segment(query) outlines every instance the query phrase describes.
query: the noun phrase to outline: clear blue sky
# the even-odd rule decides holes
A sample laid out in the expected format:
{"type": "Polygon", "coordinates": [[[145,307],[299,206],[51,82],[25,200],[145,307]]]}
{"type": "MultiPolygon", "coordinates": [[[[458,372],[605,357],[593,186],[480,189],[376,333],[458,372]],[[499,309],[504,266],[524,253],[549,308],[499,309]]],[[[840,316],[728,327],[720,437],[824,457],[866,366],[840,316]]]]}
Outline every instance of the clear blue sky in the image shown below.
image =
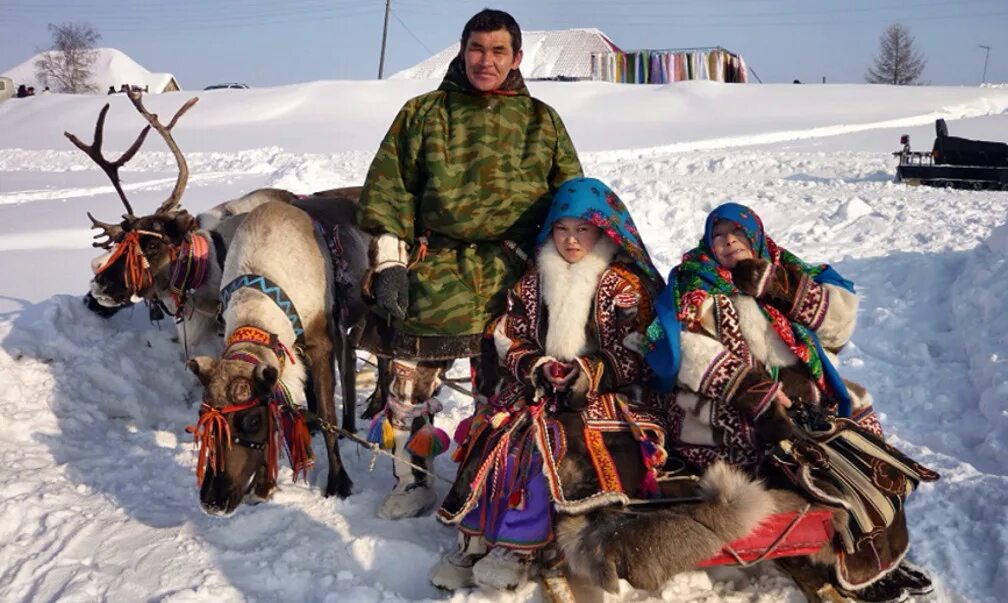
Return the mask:
{"type": "MultiPolygon", "coordinates": [[[[597,27],[624,49],[720,45],[741,54],[764,82],[819,82],[825,76],[830,83],[860,82],[878,47],[878,37],[888,24],[899,21],[908,27],[928,62],[923,77],[936,85],[977,85],[982,77],[985,51],[978,44],[991,45],[987,80],[1008,83],[1008,0],[737,0],[683,1],[669,0],[508,0],[496,2],[451,0],[392,0],[385,75],[412,65],[456,41],[467,18],[487,5],[511,12],[525,30],[597,27]]],[[[103,36],[98,45],[120,49],[150,71],[173,73],[186,90],[221,81],[239,81],[262,86],[326,79],[374,79],[377,75],[384,0],[0,0],[0,70],[10,69],[51,44],[47,22],[87,22],[103,36]]]]}

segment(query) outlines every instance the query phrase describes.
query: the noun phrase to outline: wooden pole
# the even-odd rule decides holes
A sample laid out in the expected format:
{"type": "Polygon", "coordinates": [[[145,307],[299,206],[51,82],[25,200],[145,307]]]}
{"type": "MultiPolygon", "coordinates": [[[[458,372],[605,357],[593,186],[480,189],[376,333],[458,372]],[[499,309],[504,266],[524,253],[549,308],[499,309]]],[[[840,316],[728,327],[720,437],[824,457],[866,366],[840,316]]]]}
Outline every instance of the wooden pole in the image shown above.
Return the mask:
{"type": "Polygon", "coordinates": [[[391,0],[386,0],[385,5],[385,9],[383,30],[381,46],[379,70],[378,73],[378,79],[383,79],[383,74],[386,45],[390,8],[390,4],[391,0]]]}

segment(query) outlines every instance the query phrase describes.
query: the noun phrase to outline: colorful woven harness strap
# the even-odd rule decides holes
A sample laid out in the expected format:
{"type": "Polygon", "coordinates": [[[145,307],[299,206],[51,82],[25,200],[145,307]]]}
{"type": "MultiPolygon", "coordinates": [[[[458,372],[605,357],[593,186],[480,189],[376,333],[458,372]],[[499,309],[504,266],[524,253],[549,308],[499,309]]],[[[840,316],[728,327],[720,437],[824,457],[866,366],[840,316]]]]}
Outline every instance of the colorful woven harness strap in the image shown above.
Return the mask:
{"type": "Polygon", "coordinates": [[[222,305],[221,309],[222,313],[226,309],[233,294],[240,289],[247,288],[258,290],[270,298],[285,315],[290,322],[298,344],[304,344],[304,328],[300,317],[293,302],[278,284],[264,275],[244,274],[235,278],[221,289],[220,296],[222,305]]]}
{"type": "Polygon", "coordinates": [[[276,356],[280,367],[280,371],[282,375],[286,360],[290,360],[291,364],[296,364],[293,355],[287,347],[281,342],[276,334],[268,332],[258,327],[250,325],[244,325],[235,329],[227,339],[225,351],[223,356],[225,359],[240,360],[257,366],[262,360],[252,354],[241,351],[231,351],[232,346],[239,343],[251,343],[263,346],[272,350],[276,356]]]}
{"type": "Polygon", "coordinates": [[[181,310],[191,292],[199,288],[205,283],[209,268],[210,243],[206,237],[196,233],[190,233],[183,242],[172,265],[172,270],[169,282],[169,289],[174,298],[177,309],[181,310]]]}

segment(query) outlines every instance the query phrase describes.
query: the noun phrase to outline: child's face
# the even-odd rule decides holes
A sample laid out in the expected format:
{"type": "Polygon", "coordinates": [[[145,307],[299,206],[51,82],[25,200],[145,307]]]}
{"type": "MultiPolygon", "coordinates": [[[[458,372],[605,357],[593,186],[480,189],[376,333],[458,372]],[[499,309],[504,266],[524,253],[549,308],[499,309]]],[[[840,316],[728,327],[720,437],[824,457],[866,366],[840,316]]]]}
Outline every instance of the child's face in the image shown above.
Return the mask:
{"type": "Polygon", "coordinates": [[[601,235],[601,230],[587,221],[575,218],[562,218],[554,223],[552,233],[553,243],[560,254],[568,263],[576,263],[590,253],[601,235]]]}
{"type": "Polygon", "coordinates": [[[752,259],[754,255],[750,244],[745,234],[738,225],[730,221],[723,220],[716,223],[712,233],[712,251],[718,263],[726,268],[731,269],[740,261],[744,259],[752,259]]]}

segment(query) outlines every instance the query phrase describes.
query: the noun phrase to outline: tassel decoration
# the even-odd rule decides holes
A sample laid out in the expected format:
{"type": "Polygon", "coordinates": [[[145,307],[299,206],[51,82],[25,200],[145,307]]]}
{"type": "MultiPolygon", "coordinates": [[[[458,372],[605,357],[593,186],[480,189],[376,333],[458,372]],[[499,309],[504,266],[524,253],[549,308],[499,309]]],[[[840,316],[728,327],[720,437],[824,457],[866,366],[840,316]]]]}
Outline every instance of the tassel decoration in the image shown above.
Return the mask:
{"type": "Polygon", "coordinates": [[[663,447],[658,445],[649,439],[644,438],[640,443],[640,449],[643,463],[645,467],[645,473],[639,486],[639,492],[642,497],[647,498],[656,497],[659,493],[659,488],[657,480],[658,469],[663,466],[667,460],[667,453],[663,447]]]}
{"type": "Polygon", "coordinates": [[[468,417],[459,423],[454,432],[453,441],[457,444],[461,446],[468,437],[473,425],[473,417],[468,417]]]}
{"type": "Polygon", "coordinates": [[[506,412],[500,411],[491,416],[490,422],[491,426],[495,429],[499,428],[503,425],[510,419],[510,415],[506,412]]]}
{"type": "Polygon", "coordinates": [[[289,426],[289,430],[285,431],[285,436],[290,463],[293,470],[293,481],[297,481],[299,474],[308,484],[308,472],[314,463],[310,432],[304,417],[301,413],[296,413],[289,426]]]}
{"type": "Polygon", "coordinates": [[[390,450],[394,448],[394,434],[392,426],[388,420],[386,415],[383,413],[376,416],[372,421],[369,430],[367,439],[369,443],[378,444],[381,449],[390,450]]]}
{"type": "Polygon", "coordinates": [[[656,476],[656,472],[652,469],[646,471],[639,487],[640,495],[644,498],[652,498],[658,496],[659,490],[656,476]]]}
{"type": "Polygon", "coordinates": [[[641,442],[641,453],[646,466],[656,469],[662,467],[666,463],[668,456],[666,450],[649,439],[646,439],[641,442]]]}
{"type": "Polygon", "coordinates": [[[415,455],[426,458],[434,457],[448,450],[450,446],[450,441],[449,437],[445,431],[435,427],[428,421],[424,426],[419,429],[410,439],[406,445],[406,449],[415,455]]]}

